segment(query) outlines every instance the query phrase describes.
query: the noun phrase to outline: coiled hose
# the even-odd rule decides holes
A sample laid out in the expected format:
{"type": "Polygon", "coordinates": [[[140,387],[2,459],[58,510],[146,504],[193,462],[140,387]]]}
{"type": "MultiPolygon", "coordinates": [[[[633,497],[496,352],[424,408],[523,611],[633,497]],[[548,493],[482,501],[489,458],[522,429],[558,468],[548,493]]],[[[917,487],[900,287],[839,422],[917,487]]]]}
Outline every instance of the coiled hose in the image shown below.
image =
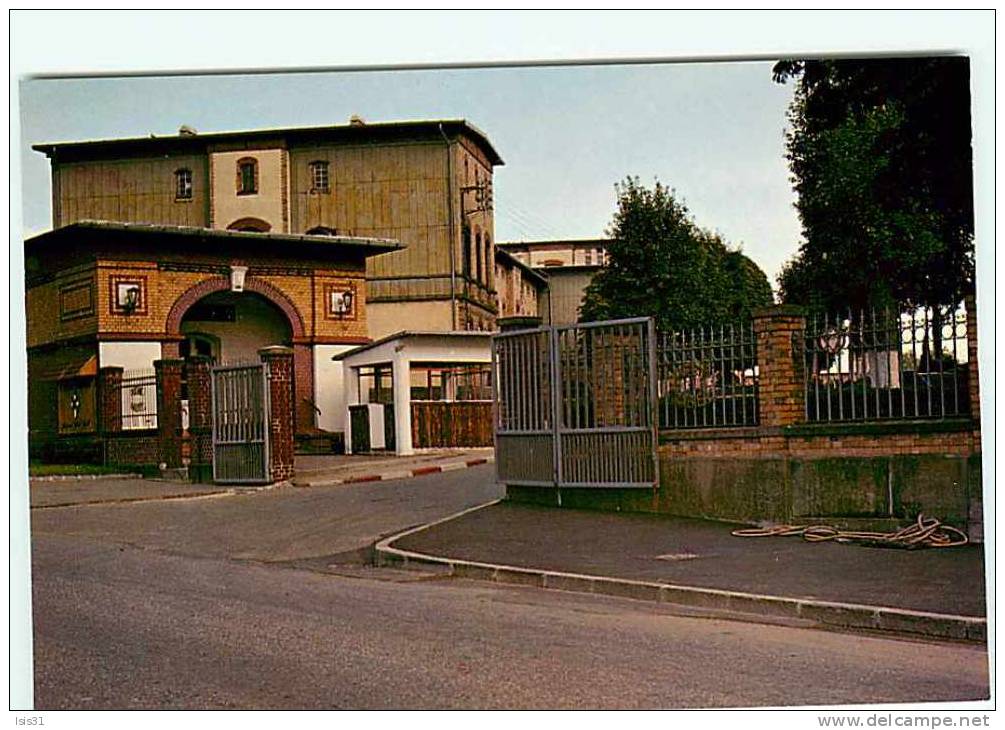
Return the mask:
{"type": "Polygon", "coordinates": [[[742,537],[792,536],[801,535],[807,542],[822,542],[834,540],[840,542],[854,542],[877,547],[891,547],[913,549],[927,547],[942,548],[966,545],[969,541],[967,535],[957,528],[944,524],[936,518],[926,518],[923,514],[919,514],[916,522],[897,531],[888,533],[864,531],[841,530],[829,525],[781,525],[759,528],[745,528],[732,531],[732,535],[742,537]]]}

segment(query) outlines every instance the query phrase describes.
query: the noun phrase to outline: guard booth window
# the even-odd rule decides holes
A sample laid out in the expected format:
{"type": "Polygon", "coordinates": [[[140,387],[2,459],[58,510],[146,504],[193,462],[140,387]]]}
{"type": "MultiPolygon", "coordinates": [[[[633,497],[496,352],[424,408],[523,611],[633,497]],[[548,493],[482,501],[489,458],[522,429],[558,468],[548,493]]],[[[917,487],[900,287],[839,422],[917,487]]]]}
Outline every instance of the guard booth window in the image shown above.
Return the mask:
{"type": "Polygon", "coordinates": [[[393,402],[393,382],[391,365],[379,365],[370,367],[362,367],[357,369],[359,403],[365,403],[389,404],[393,402]]]}
{"type": "Polygon", "coordinates": [[[410,379],[410,396],[412,401],[490,401],[492,397],[491,378],[491,365],[482,363],[457,365],[432,363],[416,363],[411,366],[410,379]]]}

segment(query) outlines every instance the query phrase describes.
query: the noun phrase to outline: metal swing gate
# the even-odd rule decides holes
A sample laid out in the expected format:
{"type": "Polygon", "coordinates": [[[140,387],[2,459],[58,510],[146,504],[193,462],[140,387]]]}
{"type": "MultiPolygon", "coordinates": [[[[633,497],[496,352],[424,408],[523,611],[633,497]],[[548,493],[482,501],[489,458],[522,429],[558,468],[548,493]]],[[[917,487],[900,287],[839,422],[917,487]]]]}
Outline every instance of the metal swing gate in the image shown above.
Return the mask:
{"type": "Polygon", "coordinates": [[[216,365],[211,370],[213,475],[214,482],[237,484],[259,484],[269,482],[269,391],[264,364],[216,365]]]}
{"type": "Polygon", "coordinates": [[[557,487],[655,487],[658,482],[656,420],[656,375],[655,330],[652,318],[636,318],[499,333],[493,337],[494,415],[497,472],[501,482],[515,485],[557,487]]]}

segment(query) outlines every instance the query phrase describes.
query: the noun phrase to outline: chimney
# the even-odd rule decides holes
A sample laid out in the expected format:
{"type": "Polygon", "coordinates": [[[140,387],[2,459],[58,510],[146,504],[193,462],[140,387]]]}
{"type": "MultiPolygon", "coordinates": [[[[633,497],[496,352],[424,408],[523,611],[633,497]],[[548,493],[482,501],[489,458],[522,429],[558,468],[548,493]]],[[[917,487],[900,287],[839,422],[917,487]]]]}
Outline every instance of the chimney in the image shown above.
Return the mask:
{"type": "Polygon", "coordinates": [[[350,126],[354,126],[358,127],[365,126],[366,122],[362,117],[356,114],[352,114],[349,120],[350,126]]]}
{"type": "Polygon", "coordinates": [[[179,136],[196,136],[198,132],[194,128],[186,124],[180,126],[178,132],[179,136]]]}

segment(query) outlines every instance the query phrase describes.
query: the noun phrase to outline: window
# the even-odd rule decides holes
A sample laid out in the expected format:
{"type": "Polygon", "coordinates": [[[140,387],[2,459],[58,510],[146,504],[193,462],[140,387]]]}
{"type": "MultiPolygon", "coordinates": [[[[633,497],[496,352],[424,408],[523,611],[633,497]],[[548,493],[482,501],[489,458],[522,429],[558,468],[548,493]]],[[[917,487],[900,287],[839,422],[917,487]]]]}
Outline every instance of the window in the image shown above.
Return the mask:
{"type": "Polygon", "coordinates": [[[258,162],[253,158],[243,158],[237,161],[237,191],[238,195],[246,195],[257,194],[258,190],[258,162]]]}
{"type": "Polygon", "coordinates": [[[484,364],[412,363],[410,371],[410,400],[415,401],[465,401],[492,400],[491,376],[491,365],[484,364]]]}
{"type": "Polygon", "coordinates": [[[462,233],[462,275],[469,278],[471,271],[471,230],[465,226],[462,233]]]}
{"type": "Polygon", "coordinates": [[[586,251],[586,257],[585,262],[588,266],[593,264],[593,257],[594,253],[592,249],[586,251]]]}
{"type": "Polygon", "coordinates": [[[175,180],[176,184],[175,193],[176,200],[188,200],[192,199],[193,191],[192,170],[185,168],[175,171],[175,180]]]}
{"type": "Polygon", "coordinates": [[[315,161],[310,163],[311,192],[318,193],[326,193],[330,191],[329,182],[329,163],[326,161],[315,161]]]}
{"type": "Polygon", "coordinates": [[[475,250],[474,252],[476,260],[476,281],[482,281],[483,273],[482,242],[482,236],[480,231],[476,228],[475,239],[475,250]]]}
{"type": "Polygon", "coordinates": [[[492,260],[492,247],[491,240],[488,234],[485,234],[484,239],[484,249],[485,271],[485,283],[487,287],[491,279],[490,272],[490,263],[492,260]]]}

